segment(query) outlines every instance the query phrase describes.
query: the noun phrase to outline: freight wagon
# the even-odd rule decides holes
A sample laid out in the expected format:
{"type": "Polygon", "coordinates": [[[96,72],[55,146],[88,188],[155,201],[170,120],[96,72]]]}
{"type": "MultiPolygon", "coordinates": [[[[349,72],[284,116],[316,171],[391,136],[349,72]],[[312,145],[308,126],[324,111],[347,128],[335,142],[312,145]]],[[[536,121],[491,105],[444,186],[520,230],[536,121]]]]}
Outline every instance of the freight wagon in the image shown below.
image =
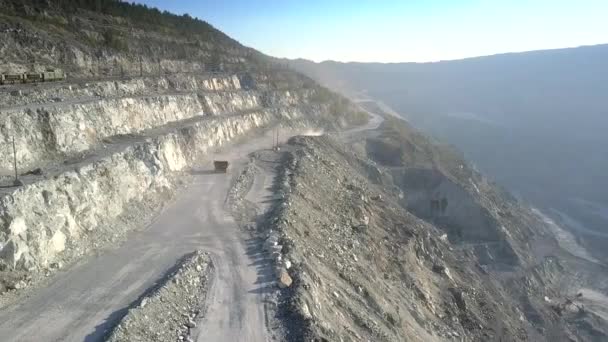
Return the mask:
{"type": "Polygon", "coordinates": [[[0,74],[0,85],[8,84],[23,83],[50,82],[64,80],[66,76],[64,72],[60,70],[47,69],[45,72],[37,73],[8,74],[0,74]]]}

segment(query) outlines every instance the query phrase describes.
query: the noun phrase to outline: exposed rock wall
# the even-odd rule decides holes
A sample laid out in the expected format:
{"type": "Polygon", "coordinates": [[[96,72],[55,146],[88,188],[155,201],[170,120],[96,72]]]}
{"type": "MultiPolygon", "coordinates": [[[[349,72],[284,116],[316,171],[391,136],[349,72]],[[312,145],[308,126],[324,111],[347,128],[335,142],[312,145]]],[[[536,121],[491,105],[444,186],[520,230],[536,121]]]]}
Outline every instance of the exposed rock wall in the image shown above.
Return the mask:
{"type": "MultiPolygon", "coordinates": [[[[19,168],[32,168],[59,157],[67,157],[92,148],[106,138],[119,135],[140,133],[144,130],[203,115],[224,115],[264,108],[291,107],[305,104],[311,91],[305,89],[283,90],[242,90],[237,75],[220,77],[202,78],[193,76],[178,80],[162,79],[156,82],[141,79],[136,81],[130,80],[123,82],[99,82],[86,87],[66,86],[35,92],[33,98],[53,99],[60,95],[59,102],[21,105],[3,110],[0,116],[0,153],[9,157],[12,153],[11,142],[14,136],[19,168]]],[[[1,158],[0,169],[11,169],[12,158],[1,158]]]]}
{"type": "MultiPolygon", "coordinates": [[[[68,73],[65,81],[30,84],[4,85],[0,87],[0,289],[9,275],[26,273],[30,275],[50,272],[60,264],[74,261],[91,250],[121,238],[126,231],[144,223],[161,205],[173,196],[190,169],[211,148],[238,137],[278,125],[335,128],[355,122],[355,115],[344,107],[330,112],[333,99],[331,95],[321,99],[313,94],[320,88],[308,78],[273,63],[255,50],[247,48],[211,27],[199,22],[191,35],[183,33],[194,28],[179,24],[174,26],[167,22],[144,23],[129,16],[101,14],[96,10],[83,8],[67,11],[50,2],[0,0],[0,7],[6,10],[0,14],[0,73],[40,72],[48,68],[59,68],[68,73]],[[21,186],[12,179],[12,142],[14,138],[21,186]]],[[[185,18],[173,18],[193,24],[185,18]]]]}
{"type": "Polygon", "coordinates": [[[117,233],[115,226],[119,219],[141,203],[161,203],[175,194],[178,179],[199,160],[209,148],[220,145],[254,130],[279,125],[337,126],[332,116],[327,114],[328,104],[310,101],[313,89],[303,87],[303,82],[290,82],[288,76],[277,74],[275,78],[257,74],[217,75],[173,75],[164,77],[47,85],[43,87],[16,87],[25,90],[32,96],[16,95],[11,108],[2,110],[0,118],[0,151],[5,158],[1,158],[0,165],[6,172],[3,182],[7,184],[12,161],[11,140],[15,138],[18,163],[25,186],[2,189],[0,200],[0,257],[6,269],[48,269],[54,262],[67,262],[117,233]],[[24,176],[23,172],[37,167],[41,168],[38,173],[24,176]]]}
{"type": "MultiPolygon", "coordinates": [[[[203,114],[203,109],[196,96],[185,95],[156,96],[93,100],[82,103],[52,105],[39,108],[30,107],[5,113],[0,122],[0,144],[3,148],[3,155],[11,155],[10,142],[14,136],[17,152],[17,157],[21,166],[33,165],[37,161],[49,160],[61,156],[68,156],[91,148],[105,138],[121,134],[139,133],[143,130],[203,114]]],[[[3,158],[0,167],[10,168],[13,161],[9,158],[3,158]]]]}
{"type": "Polygon", "coordinates": [[[238,116],[216,117],[128,146],[123,150],[50,178],[43,179],[24,186],[0,199],[2,257],[10,267],[19,268],[45,267],[54,261],[57,255],[71,246],[77,246],[80,240],[90,240],[92,235],[104,235],[104,230],[116,217],[128,210],[130,205],[175,190],[175,172],[188,170],[210,147],[221,145],[237,136],[242,135],[253,129],[263,127],[283,119],[295,120],[307,114],[296,108],[292,110],[261,111],[238,116]]]}
{"type": "MultiPolygon", "coordinates": [[[[0,109],[29,104],[42,104],[50,102],[107,97],[125,97],[149,94],[152,90],[159,93],[168,92],[198,92],[221,91],[233,91],[242,89],[239,77],[246,77],[244,73],[240,75],[221,73],[203,73],[195,74],[181,73],[177,74],[148,77],[126,78],[117,78],[84,82],[63,82],[38,84],[36,88],[28,87],[17,87],[14,91],[0,92],[0,109]]],[[[251,88],[256,84],[253,83],[251,88]]]]}

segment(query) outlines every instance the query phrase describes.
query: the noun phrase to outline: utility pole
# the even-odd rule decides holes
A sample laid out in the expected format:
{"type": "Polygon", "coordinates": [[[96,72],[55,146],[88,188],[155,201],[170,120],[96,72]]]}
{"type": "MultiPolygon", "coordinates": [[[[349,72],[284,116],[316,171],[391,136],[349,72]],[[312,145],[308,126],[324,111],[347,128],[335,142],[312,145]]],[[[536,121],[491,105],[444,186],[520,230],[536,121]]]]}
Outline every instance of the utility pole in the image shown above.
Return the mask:
{"type": "Polygon", "coordinates": [[[139,59],[139,65],[140,73],[140,77],[143,77],[143,71],[142,58],[140,54],[139,59]]]}
{"type": "Polygon", "coordinates": [[[17,186],[23,185],[23,184],[18,178],[17,160],[16,153],[15,140],[13,135],[12,139],[13,159],[14,171],[15,177],[14,181],[14,185],[17,186]]]}
{"type": "Polygon", "coordinates": [[[279,149],[279,128],[278,126],[273,129],[273,150],[278,151],[279,149]]]}

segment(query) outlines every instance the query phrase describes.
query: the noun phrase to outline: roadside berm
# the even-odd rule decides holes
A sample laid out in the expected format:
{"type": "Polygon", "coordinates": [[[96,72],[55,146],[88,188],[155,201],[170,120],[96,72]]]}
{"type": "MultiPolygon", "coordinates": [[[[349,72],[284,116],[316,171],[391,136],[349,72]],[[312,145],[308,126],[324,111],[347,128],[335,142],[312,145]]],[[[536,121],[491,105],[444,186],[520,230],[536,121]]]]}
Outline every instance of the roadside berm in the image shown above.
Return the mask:
{"type": "Polygon", "coordinates": [[[208,254],[196,251],[183,257],[157,287],[142,296],[126,314],[110,335],[107,341],[114,342],[147,342],[192,341],[191,330],[195,328],[198,321],[204,316],[206,295],[213,275],[213,265],[208,254]]]}

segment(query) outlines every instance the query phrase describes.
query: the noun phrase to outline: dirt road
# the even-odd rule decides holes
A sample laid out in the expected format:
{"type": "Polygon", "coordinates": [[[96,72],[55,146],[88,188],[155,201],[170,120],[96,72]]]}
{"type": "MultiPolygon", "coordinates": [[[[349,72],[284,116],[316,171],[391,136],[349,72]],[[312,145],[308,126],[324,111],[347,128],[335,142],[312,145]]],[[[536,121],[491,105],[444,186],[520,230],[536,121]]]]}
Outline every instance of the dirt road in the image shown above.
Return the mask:
{"type": "MultiPolygon", "coordinates": [[[[172,205],[165,209],[147,229],[132,233],[126,242],[117,248],[86,260],[80,264],[56,276],[50,284],[14,306],[3,309],[0,313],[0,341],[101,341],[108,329],[115,325],[134,301],[157,281],[181,256],[198,248],[211,252],[216,263],[218,277],[215,296],[223,299],[209,308],[210,317],[206,333],[201,334],[201,341],[225,341],[226,332],[235,336],[249,336],[251,341],[265,341],[264,317],[263,306],[259,304],[263,297],[263,289],[271,279],[270,270],[255,264],[257,254],[255,242],[247,240],[242,234],[230,215],[224,210],[224,203],[231,179],[231,174],[215,174],[208,172],[212,167],[210,161],[201,168],[193,171],[194,180],[172,205]]],[[[272,138],[265,137],[250,141],[245,145],[233,146],[220,153],[218,157],[230,160],[234,171],[246,161],[249,152],[269,146],[272,138]]]]}
{"type": "MultiPolygon", "coordinates": [[[[225,199],[232,179],[231,175],[210,173],[213,158],[230,160],[232,170],[237,170],[245,164],[249,153],[269,146],[272,140],[270,136],[250,140],[245,144],[228,147],[215,155],[210,156],[201,168],[193,170],[193,181],[177,200],[162,212],[151,225],[144,230],[131,233],[128,240],[117,248],[89,258],[54,277],[50,284],[14,305],[0,310],[0,341],[101,341],[107,333],[146,290],[162,277],[181,256],[196,249],[201,249],[211,253],[216,269],[216,278],[211,290],[206,317],[199,325],[195,335],[198,341],[267,341],[269,337],[263,303],[266,294],[272,287],[273,277],[270,263],[265,260],[257,241],[247,238],[224,208],[225,199]]],[[[269,177],[255,181],[252,191],[247,197],[262,202],[267,201],[269,177]]],[[[376,128],[380,121],[375,115],[373,121],[355,130],[376,128]]],[[[285,140],[296,132],[282,135],[285,140]]]]}

